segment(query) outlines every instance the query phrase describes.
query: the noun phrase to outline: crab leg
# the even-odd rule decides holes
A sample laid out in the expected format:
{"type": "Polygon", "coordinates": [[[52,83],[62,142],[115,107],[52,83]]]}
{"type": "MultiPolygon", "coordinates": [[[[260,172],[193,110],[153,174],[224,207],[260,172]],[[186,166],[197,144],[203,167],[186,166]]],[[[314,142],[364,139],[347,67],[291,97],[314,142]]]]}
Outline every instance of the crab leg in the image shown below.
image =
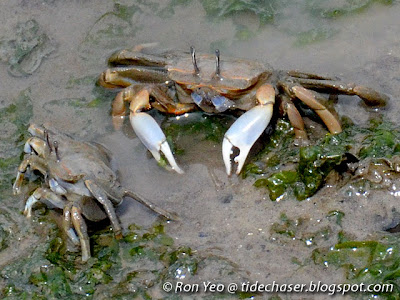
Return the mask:
{"type": "Polygon", "coordinates": [[[324,76],[322,75],[305,72],[301,72],[296,70],[289,70],[291,71],[287,71],[287,75],[288,75],[295,78],[311,79],[322,80],[338,81],[339,79],[338,77],[324,76]]]}
{"type": "Polygon", "coordinates": [[[236,174],[239,174],[247,157],[248,153],[255,142],[266,128],[268,125],[272,116],[274,103],[275,103],[275,91],[272,85],[267,84],[262,86],[257,90],[256,97],[259,104],[245,113],[236,120],[225,134],[222,147],[223,158],[225,165],[227,174],[230,175],[232,167],[231,160],[232,148],[237,147],[240,151],[239,155],[234,158],[234,162],[238,164],[236,170],[236,174]]]}
{"type": "Polygon", "coordinates": [[[86,186],[99,203],[102,204],[106,213],[109,218],[113,228],[116,238],[121,238],[122,236],[122,230],[113,205],[109,198],[107,196],[105,192],[91,180],[85,180],[85,184],[86,186]]]}
{"type": "Polygon", "coordinates": [[[368,87],[352,84],[347,84],[340,81],[328,80],[307,79],[301,78],[296,79],[303,87],[313,89],[318,89],[336,92],[336,93],[350,95],[356,95],[360,97],[367,105],[372,106],[385,106],[390,97],[373,89],[368,87]]]}
{"type": "Polygon", "coordinates": [[[131,198],[145,206],[154,212],[164,217],[169,220],[176,220],[179,218],[174,214],[169,212],[157,206],[135,192],[134,192],[130,190],[124,190],[124,195],[127,196],[131,197],[131,198]]]}
{"type": "Polygon", "coordinates": [[[28,219],[29,218],[30,218],[32,214],[32,208],[35,203],[39,202],[39,199],[33,195],[31,195],[27,200],[25,204],[24,213],[28,219]]]}
{"type": "Polygon", "coordinates": [[[72,242],[76,246],[80,244],[79,237],[78,237],[76,232],[74,229],[71,218],[72,218],[71,213],[71,211],[72,203],[69,203],[68,205],[64,207],[63,212],[63,216],[62,227],[65,232],[72,242]]]}
{"type": "Polygon", "coordinates": [[[91,257],[90,252],[90,243],[87,231],[87,227],[85,222],[83,219],[80,208],[74,205],[73,204],[70,211],[71,215],[71,220],[76,232],[78,235],[81,245],[82,257],[82,261],[85,262],[91,257]]]}
{"type": "Polygon", "coordinates": [[[43,158],[37,156],[29,155],[28,157],[23,160],[18,168],[18,172],[16,178],[16,179],[13,185],[13,191],[14,195],[16,195],[20,193],[21,186],[25,176],[27,170],[29,166],[31,170],[36,170],[40,172],[41,174],[46,175],[47,171],[46,173],[45,163],[43,158]]]}
{"type": "Polygon", "coordinates": [[[184,173],[177,164],[170,148],[166,140],[166,138],[160,127],[154,119],[149,115],[140,111],[144,108],[149,108],[149,94],[148,90],[144,89],[135,95],[130,105],[130,121],[133,128],[138,137],[159,163],[161,159],[160,151],[162,151],[174,171],[181,174],[184,173]]]}
{"type": "Polygon", "coordinates": [[[341,126],[339,122],[336,118],[325,106],[318,102],[314,93],[306,88],[299,86],[295,86],[291,88],[295,95],[304,103],[316,112],[328,128],[329,131],[334,134],[340,133],[342,131],[341,126]]]}
{"type": "Polygon", "coordinates": [[[305,130],[303,118],[301,116],[299,112],[293,103],[287,95],[283,95],[281,96],[282,100],[282,108],[287,115],[290,122],[294,129],[294,131],[296,139],[296,144],[304,144],[305,141],[307,141],[307,135],[305,130]]]}
{"type": "Polygon", "coordinates": [[[28,128],[28,132],[33,136],[43,137],[44,136],[44,132],[43,128],[42,128],[39,126],[35,124],[30,124],[30,126],[28,128]]]}
{"type": "Polygon", "coordinates": [[[65,204],[65,202],[61,197],[50,190],[45,188],[37,188],[34,192],[27,200],[25,205],[24,214],[29,218],[31,217],[33,205],[39,201],[44,202],[44,200],[48,200],[51,204],[58,208],[63,208],[65,204]]]}

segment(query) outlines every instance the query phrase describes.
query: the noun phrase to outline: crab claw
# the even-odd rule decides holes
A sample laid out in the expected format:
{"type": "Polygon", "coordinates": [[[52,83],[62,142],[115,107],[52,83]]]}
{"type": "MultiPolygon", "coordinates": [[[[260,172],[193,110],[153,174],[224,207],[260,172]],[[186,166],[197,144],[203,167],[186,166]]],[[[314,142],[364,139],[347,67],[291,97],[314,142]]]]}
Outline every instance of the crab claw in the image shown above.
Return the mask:
{"type": "Polygon", "coordinates": [[[263,85],[258,90],[256,96],[259,104],[245,113],[236,120],[225,134],[222,146],[223,158],[226,169],[226,173],[230,176],[232,169],[231,160],[232,148],[237,147],[240,151],[239,155],[234,158],[234,162],[238,164],[236,170],[236,174],[239,174],[243,166],[249,152],[255,142],[266,128],[268,125],[271,119],[273,111],[273,106],[275,102],[275,93],[274,88],[270,85],[263,85]]]}
{"type": "Polygon", "coordinates": [[[46,141],[43,140],[37,137],[30,137],[26,142],[24,146],[24,152],[28,154],[31,154],[35,153],[41,157],[46,157],[47,154],[48,156],[49,149],[47,145],[46,141]]]}
{"type": "Polygon", "coordinates": [[[39,201],[34,192],[28,199],[27,199],[24,210],[24,213],[28,219],[29,218],[32,216],[32,209],[33,205],[39,201]]]}
{"type": "Polygon", "coordinates": [[[165,135],[155,120],[149,115],[146,113],[138,112],[136,113],[130,113],[130,121],[133,128],[135,132],[141,141],[152,154],[159,163],[161,159],[160,152],[161,150],[164,154],[173,170],[182,175],[184,172],[177,164],[175,160],[171,150],[166,140],[165,135]]]}
{"type": "Polygon", "coordinates": [[[16,195],[20,194],[21,190],[22,183],[24,179],[24,172],[22,172],[18,171],[15,182],[14,181],[13,188],[13,194],[16,195]]]}

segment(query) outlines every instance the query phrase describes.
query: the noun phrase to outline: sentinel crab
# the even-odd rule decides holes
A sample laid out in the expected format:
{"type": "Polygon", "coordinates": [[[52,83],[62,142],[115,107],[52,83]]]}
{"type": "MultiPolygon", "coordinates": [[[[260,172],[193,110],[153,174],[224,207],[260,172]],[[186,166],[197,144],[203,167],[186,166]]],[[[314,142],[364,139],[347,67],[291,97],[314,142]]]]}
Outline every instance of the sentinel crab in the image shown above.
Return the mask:
{"type": "Polygon", "coordinates": [[[134,131],[156,160],[160,162],[160,150],[164,154],[172,168],[179,173],[184,173],[176,162],[162,130],[153,118],[144,111],[154,108],[165,113],[179,115],[200,109],[208,113],[220,113],[230,110],[240,110],[245,111],[232,125],[225,134],[222,146],[222,152],[227,174],[230,175],[232,171],[232,160],[237,163],[236,174],[240,173],[250,149],[269,124],[275,108],[275,102],[279,103],[280,110],[285,113],[294,128],[295,136],[298,141],[307,139],[303,120],[298,110],[294,104],[294,100],[299,100],[316,112],[331,133],[336,134],[342,130],[338,119],[320,102],[325,99],[318,91],[335,94],[357,95],[369,106],[381,106],[386,104],[387,96],[367,87],[343,82],[336,78],[295,71],[275,71],[269,66],[259,62],[233,58],[221,58],[218,49],[213,55],[203,54],[198,56],[192,46],[190,53],[168,52],[154,55],[146,45],[140,45],[131,50],[122,50],[112,55],[109,59],[110,68],[101,74],[99,81],[102,86],[109,88],[123,88],[117,95],[112,105],[112,114],[115,127],[119,127],[125,114],[125,102],[130,102],[130,121],[134,131]],[[235,157],[231,157],[235,146],[241,152],[235,157]]]}
{"type": "Polygon", "coordinates": [[[43,175],[46,182],[43,186],[36,189],[26,202],[24,213],[30,218],[32,212],[32,208],[38,201],[63,210],[63,229],[73,243],[81,246],[82,260],[87,261],[90,257],[90,247],[86,224],[83,217],[91,221],[96,222],[108,218],[111,223],[116,238],[121,238],[122,230],[114,208],[120,204],[125,196],[131,197],[157,213],[169,219],[174,218],[169,213],[157,207],[139,195],[121,186],[115,173],[111,168],[110,156],[105,148],[98,144],[77,141],[66,135],[48,127],[40,127],[33,124],[28,128],[32,136],[26,141],[24,149],[25,157],[18,169],[17,177],[13,186],[14,195],[20,193],[24,177],[29,176],[36,171],[43,175]]]}

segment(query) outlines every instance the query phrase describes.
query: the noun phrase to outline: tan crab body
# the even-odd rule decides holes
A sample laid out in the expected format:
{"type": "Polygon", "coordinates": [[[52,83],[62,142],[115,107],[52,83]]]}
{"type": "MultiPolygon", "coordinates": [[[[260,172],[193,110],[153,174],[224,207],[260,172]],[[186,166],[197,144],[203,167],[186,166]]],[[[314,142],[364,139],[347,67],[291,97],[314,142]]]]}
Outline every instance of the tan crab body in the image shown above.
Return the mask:
{"type": "Polygon", "coordinates": [[[120,186],[115,173],[111,168],[111,161],[110,156],[105,148],[98,144],[78,141],[48,126],[39,127],[33,124],[28,128],[33,137],[28,139],[24,147],[25,157],[19,167],[17,176],[13,188],[15,194],[19,194],[26,173],[37,171],[43,175],[46,180],[46,184],[36,189],[26,202],[24,213],[30,218],[35,203],[42,202],[63,210],[63,230],[73,243],[81,246],[83,262],[90,258],[90,248],[85,219],[95,222],[109,218],[116,237],[120,238],[122,234],[122,229],[115,211],[115,206],[119,205],[125,196],[129,196],[159,214],[169,219],[173,218],[171,214],[157,207],[141,196],[120,186]]]}
{"type": "Polygon", "coordinates": [[[166,142],[163,132],[153,118],[144,114],[147,109],[155,108],[163,112],[178,115],[200,109],[209,113],[220,113],[232,110],[241,110],[246,111],[226,133],[223,144],[223,156],[227,173],[231,174],[231,155],[233,146],[239,148],[240,155],[232,159],[238,164],[235,173],[239,174],[251,147],[268,125],[274,112],[283,111],[293,126],[297,140],[306,140],[307,136],[302,118],[295,104],[295,100],[300,100],[316,112],[327,127],[330,132],[335,134],[341,132],[341,126],[336,116],[318,100],[324,99],[318,91],[335,94],[358,95],[369,106],[384,106],[389,97],[370,88],[346,83],[335,78],[295,71],[274,71],[270,66],[254,61],[225,57],[221,58],[217,49],[215,55],[203,54],[197,56],[193,47],[189,53],[174,52],[156,53],[147,45],[140,45],[130,50],[122,50],[112,55],[109,60],[111,67],[101,74],[99,81],[102,86],[109,88],[123,88],[117,95],[112,105],[113,124],[116,128],[120,127],[125,114],[125,102],[130,102],[130,119],[134,130],[143,143],[151,152],[156,159],[160,160],[160,151],[164,153],[172,168],[179,173],[184,173],[177,164],[166,142]],[[278,105],[281,109],[274,109],[278,105]]]}

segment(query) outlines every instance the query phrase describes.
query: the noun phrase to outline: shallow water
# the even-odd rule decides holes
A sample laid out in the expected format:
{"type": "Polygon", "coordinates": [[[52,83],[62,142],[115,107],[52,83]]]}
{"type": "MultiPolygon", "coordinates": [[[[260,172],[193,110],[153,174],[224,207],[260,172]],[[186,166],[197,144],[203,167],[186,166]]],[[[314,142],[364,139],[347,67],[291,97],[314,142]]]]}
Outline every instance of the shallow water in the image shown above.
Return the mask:
{"type": "MultiPolygon", "coordinates": [[[[329,227],[335,232],[341,230],[334,220],[326,217],[329,212],[337,210],[345,213],[342,226],[348,234],[360,240],[389,227],[400,220],[397,211],[398,196],[385,190],[362,195],[327,186],[311,198],[301,202],[294,199],[272,202],[265,191],[253,187],[253,180],[226,176],[223,163],[220,144],[190,137],[180,139],[185,153],[177,158],[185,173],[184,177],[164,170],[154,161],[129,127],[125,126],[123,131],[113,131],[110,115],[110,104],[114,94],[108,94],[110,102],[90,105],[101,89],[94,86],[95,79],[106,67],[106,60],[113,51],[148,42],[158,42],[160,48],[185,50],[194,45],[199,52],[210,52],[219,47],[221,54],[265,61],[277,69],[297,69],[310,72],[342,76],[345,80],[358,82],[389,94],[392,101],[384,112],[388,119],[399,124],[397,119],[400,72],[400,37],[398,33],[400,8],[396,2],[392,5],[373,4],[363,11],[332,19],[311,16],[305,0],[283,7],[273,22],[263,25],[257,17],[249,12],[235,14],[229,17],[207,17],[201,1],[187,1],[174,6],[166,1],[158,7],[153,7],[154,2],[119,2],[132,8],[124,19],[111,12],[116,10],[114,1],[1,1],[0,18],[3,22],[1,39],[12,39],[18,23],[34,19],[48,36],[54,50],[42,60],[38,69],[32,75],[13,77],[8,70],[9,64],[4,61],[0,64],[0,108],[7,107],[27,88],[34,108],[30,122],[40,123],[48,122],[74,136],[103,143],[116,156],[122,184],[137,191],[162,207],[178,214],[181,221],[168,224],[165,229],[178,245],[187,245],[201,252],[211,251],[237,264],[241,275],[252,281],[306,283],[319,280],[329,283],[344,281],[344,272],[324,268],[310,263],[310,254],[315,247],[332,246],[334,239],[321,239],[307,246],[303,236],[329,227]],[[303,222],[293,239],[271,232],[272,223],[281,223],[282,212],[292,219],[302,218],[303,222]],[[326,37],[311,41],[298,40],[300,35],[320,28],[326,37]],[[302,266],[294,264],[292,258],[302,262],[302,266]]],[[[23,209],[23,196],[15,198],[7,194],[1,200],[12,221],[5,221],[18,232],[8,244],[20,247],[18,256],[30,255],[26,243],[16,242],[32,223],[17,213],[23,209]]],[[[118,211],[124,227],[134,222],[149,227],[157,217],[132,201],[125,201],[118,211]]],[[[341,97],[336,107],[339,114],[348,116],[357,124],[365,124],[373,114],[361,104],[359,98],[341,97]]],[[[2,251],[0,255],[0,266],[16,258],[2,251]]],[[[282,296],[291,299],[317,298],[325,295],[290,295],[282,296]]],[[[213,280],[211,273],[204,272],[195,277],[195,281],[213,280]]],[[[28,241],[35,245],[41,242],[40,235],[33,235],[28,241]]],[[[341,5],[339,1],[330,1],[332,5],[341,5]]],[[[2,286],[8,285],[3,277],[2,286]]]]}

